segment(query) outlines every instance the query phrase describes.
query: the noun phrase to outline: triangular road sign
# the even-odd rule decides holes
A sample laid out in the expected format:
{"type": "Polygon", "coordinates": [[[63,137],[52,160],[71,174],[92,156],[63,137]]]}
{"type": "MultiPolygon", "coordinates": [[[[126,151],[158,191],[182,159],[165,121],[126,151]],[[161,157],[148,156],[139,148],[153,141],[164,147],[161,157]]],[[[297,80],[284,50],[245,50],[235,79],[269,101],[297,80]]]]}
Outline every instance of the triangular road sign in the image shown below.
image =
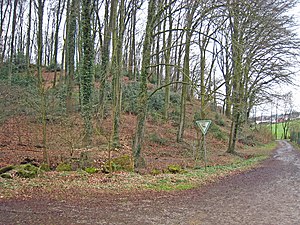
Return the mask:
{"type": "Polygon", "coordinates": [[[198,120],[197,122],[196,120],[196,124],[200,129],[204,135],[206,134],[209,127],[211,123],[211,120],[198,120]]]}

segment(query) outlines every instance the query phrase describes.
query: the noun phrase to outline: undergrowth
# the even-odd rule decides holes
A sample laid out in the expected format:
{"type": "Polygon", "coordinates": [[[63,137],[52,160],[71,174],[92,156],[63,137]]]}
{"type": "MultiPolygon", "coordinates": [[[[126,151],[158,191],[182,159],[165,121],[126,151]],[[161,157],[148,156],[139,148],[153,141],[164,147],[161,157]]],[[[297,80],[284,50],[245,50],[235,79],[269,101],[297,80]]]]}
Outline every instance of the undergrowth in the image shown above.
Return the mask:
{"type": "Polygon", "coordinates": [[[209,166],[206,168],[202,167],[197,169],[186,169],[184,173],[166,173],[142,175],[131,172],[116,172],[112,174],[105,174],[97,173],[92,175],[88,173],[79,173],[78,171],[66,172],[46,172],[35,178],[24,180],[25,179],[3,180],[0,185],[0,194],[1,198],[9,198],[14,197],[15,193],[26,193],[26,197],[31,195],[25,191],[34,190],[33,196],[37,188],[41,189],[41,193],[47,193],[51,195],[51,193],[56,196],[62,196],[66,197],[66,193],[70,192],[70,197],[86,196],[88,193],[92,195],[99,192],[111,193],[132,191],[139,190],[172,191],[185,190],[195,188],[208,183],[213,182],[221,178],[229,175],[233,173],[245,171],[255,167],[262,161],[267,158],[270,152],[274,147],[274,143],[262,149],[262,153],[247,159],[239,158],[233,163],[225,165],[219,165],[209,166]],[[64,191],[60,193],[59,189],[64,191]]]}

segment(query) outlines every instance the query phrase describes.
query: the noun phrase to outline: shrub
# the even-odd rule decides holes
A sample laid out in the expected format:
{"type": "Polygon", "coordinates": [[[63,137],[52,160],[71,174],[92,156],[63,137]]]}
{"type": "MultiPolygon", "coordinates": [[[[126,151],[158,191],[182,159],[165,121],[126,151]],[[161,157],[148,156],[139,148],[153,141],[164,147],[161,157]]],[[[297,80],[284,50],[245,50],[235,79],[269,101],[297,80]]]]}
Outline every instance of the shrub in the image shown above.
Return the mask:
{"type": "Polygon", "coordinates": [[[154,168],[155,169],[151,170],[150,174],[154,176],[158,175],[162,172],[158,169],[154,168]]]}
{"type": "Polygon", "coordinates": [[[40,165],[39,169],[43,171],[50,171],[51,170],[49,165],[44,163],[40,165]]]}
{"type": "Polygon", "coordinates": [[[98,172],[100,171],[96,168],[92,167],[88,167],[84,169],[84,171],[90,174],[93,174],[98,172]]]}
{"type": "Polygon", "coordinates": [[[260,129],[256,130],[252,130],[243,128],[243,134],[247,136],[253,136],[253,141],[257,143],[258,144],[266,144],[270,142],[273,138],[272,134],[269,128],[270,127],[264,126],[263,125],[260,129]]]}
{"type": "Polygon", "coordinates": [[[198,121],[196,120],[201,120],[202,119],[201,116],[201,112],[200,111],[196,111],[194,114],[193,122],[198,121]]]}
{"type": "Polygon", "coordinates": [[[47,69],[46,67],[47,71],[55,72],[56,71],[61,71],[61,65],[59,64],[51,63],[48,67],[47,65],[47,69]]]}
{"type": "Polygon", "coordinates": [[[149,134],[149,140],[160,145],[165,145],[167,141],[167,140],[163,138],[157,134],[156,133],[153,133],[149,134]]]}
{"type": "Polygon", "coordinates": [[[63,163],[59,164],[56,168],[56,171],[60,172],[67,171],[72,171],[72,167],[71,164],[67,163],[63,163]]]}
{"type": "Polygon", "coordinates": [[[240,138],[239,137],[238,142],[243,144],[246,145],[250,146],[254,146],[256,145],[254,136],[252,135],[248,135],[246,136],[242,137],[244,138],[240,138]]]}
{"type": "Polygon", "coordinates": [[[176,123],[179,123],[180,117],[180,106],[178,105],[174,105],[176,106],[172,107],[172,110],[169,114],[169,118],[175,121],[176,124],[179,125],[176,123]]]}
{"type": "Polygon", "coordinates": [[[164,122],[163,117],[163,115],[161,113],[154,111],[153,112],[152,111],[150,115],[152,120],[152,121],[157,124],[160,124],[164,122]]]}
{"type": "Polygon", "coordinates": [[[170,100],[171,104],[178,105],[180,105],[181,99],[181,95],[177,93],[173,92],[170,92],[170,100]]]}
{"type": "Polygon", "coordinates": [[[212,123],[209,129],[210,129],[210,133],[212,133],[212,134],[216,139],[226,141],[228,138],[226,134],[214,123],[212,123]]]}
{"type": "Polygon", "coordinates": [[[13,72],[16,73],[21,73],[25,71],[26,71],[27,67],[27,62],[25,54],[22,52],[18,52],[18,53],[14,55],[12,60],[13,62],[13,72]]]}
{"type": "Polygon", "coordinates": [[[34,87],[35,89],[36,80],[37,79],[33,76],[24,75],[20,74],[14,74],[14,76],[12,76],[12,84],[21,86],[22,87],[34,87]]]}
{"type": "Polygon", "coordinates": [[[148,102],[148,110],[151,112],[155,111],[162,112],[162,109],[163,111],[165,101],[164,100],[164,92],[162,91],[158,91],[153,95],[152,95],[148,102]]]}
{"type": "Polygon", "coordinates": [[[9,69],[9,64],[7,63],[3,63],[3,64],[0,71],[0,79],[2,80],[6,80],[8,79],[9,69]]]}
{"type": "Polygon", "coordinates": [[[179,165],[175,165],[171,164],[170,166],[169,164],[167,168],[168,172],[169,172],[173,174],[182,173],[183,171],[182,167],[179,165]]]}
{"type": "Polygon", "coordinates": [[[137,99],[139,91],[139,84],[137,83],[130,83],[128,84],[123,86],[123,90],[122,97],[123,98],[122,103],[122,107],[123,111],[136,114],[137,112],[137,99]]]}
{"type": "Polygon", "coordinates": [[[21,165],[18,169],[17,167],[16,174],[18,176],[24,178],[32,178],[36,176],[38,172],[38,167],[35,166],[30,164],[23,164],[25,165],[21,165]]]}
{"type": "Polygon", "coordinates": [[[103,167],[103,172],[108,173],[110,169],[110,163],[112,167],[112,172],[117,171],[126,171],[131,172],[135,169],[134,168],[131,156],[127,154],[124,155],[110,160],[106,162],[103,167]]]}
{"type": "Polygon", "coordinates": [[[215,116],[215,123],[220,126],[224,126],[225,125],[225,121],[224,120],[220,114],[216,113],[215,116]]]}

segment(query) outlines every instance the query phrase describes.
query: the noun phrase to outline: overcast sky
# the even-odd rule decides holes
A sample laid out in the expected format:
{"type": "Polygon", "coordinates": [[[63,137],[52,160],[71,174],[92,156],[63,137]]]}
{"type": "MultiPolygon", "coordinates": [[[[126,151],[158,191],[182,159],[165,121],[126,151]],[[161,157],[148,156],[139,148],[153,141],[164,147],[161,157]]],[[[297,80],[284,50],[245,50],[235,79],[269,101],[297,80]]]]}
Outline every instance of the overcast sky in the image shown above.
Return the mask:
{"type": "MultiPolygon", "coordinates": [[[[299,87],[287,87],[287,91],[288,89],[292,89],[290,90],[293,91],[293,98],[295,102],[295,109],[299,111],[300,111],[300,77],[300,73],[299,71],[296,75],[296,82],[299,86],[299,87]]],[[[300,4],[298,4],[298,5],[294,10],[293,8],[292,12],[296,17],[298,25],[297,32],[300,38],[300,4]]],[[[299,65],[299,69],[300,71],[300,67],[299,65]]]]}
{"type": "MultiPolygon", "coordinates": [[[[287,85],[280,87],[278,87],[278,94],[284,94],[290,92],[288,91],[292,91],[293,93],[293,101],[294,99],[293,109],[300,112],[300,65],[298,69],[299,71],[299,72],[296,73],[295,78],[295,84],[298,84],[299,86],[299,87],[295,86],[287,85]]],[[[292,10],[291,9],[291,14],[294,14],[296,18],[296,21],[298,25],[297,32],[300,39],[300,4],[297,4],[299,5],[292,10]]],[[[267,115],[271,113],[271,103],[269,104],[265,104],[259,107],[257,107],[257,111],[259,114],[263,113],[261,114],[267,115]]],[[[274,114],[275,112],[275,106],[273,103],[272,107],[273,109],[272,110],[274,114]]],[[[279,113],[282,113],[283,110],[282,109],[278,109],[279,113]]]]}

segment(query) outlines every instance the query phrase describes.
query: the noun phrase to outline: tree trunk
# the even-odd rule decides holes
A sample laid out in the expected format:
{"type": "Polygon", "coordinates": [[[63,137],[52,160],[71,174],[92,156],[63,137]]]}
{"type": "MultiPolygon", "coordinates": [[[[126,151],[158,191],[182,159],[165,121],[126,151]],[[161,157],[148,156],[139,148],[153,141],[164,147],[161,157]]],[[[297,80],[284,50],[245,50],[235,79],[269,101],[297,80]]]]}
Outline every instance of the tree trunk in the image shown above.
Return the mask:
{"type": "Polygon", "coordinates": [[[82,39],[81,38],[82,46],[82,64],[80,80],[81,96],[81,113],[84,120],[85,131],[84,138],[84,143],[87,147],[91,144],[92,140],[93,127],[92,126],[92,95],[93,87],[92,89],[93,71],[93,46],[91,32],[91,0],[82,0],[82,31],[81,35],[82,39]]]}
{"type": "Polygon", "coordinates": [[[136,80],[135,55],[136,43],[135,33],[136,35],[136,20],[137,4],[136,0],[133,0],[133,6],[131,18],[131,22],[130,41],[129,55],[128,64],[128,69],[129,79],[134,80],[136,80]]]}
{"type": "Polygon", "coordinates": [[[29,7],[28,22],[27,33],[26,50],[26,54],[27,70],[27,75],[31,74],[30,73],[30,48],[31,44],[30,46],[31,34],[30,36],[31,32],[31,20],[32,8],[31,4],[32,6],[32,0],[30,0],[29,3],[29,7]]]}
{"type": "Polygon", "coordinates": [[[124,2],[125,1],[121,0],[119,8],[119,15],[120,17],[118,29],[119,33],[117,31],[117,15],[118,1],[113,0],[114,1],[111,13],[113,23],[111,24],[113,45],[111,46],[113,47],[111,67],[110,70],[113,77],[113,119],[112,138],[112,142],[114,147],[119,147],[119,125],[120,115],[121,107],[120,109],[121,99],[121,73],[122,61],[121,63],[122,55],[123,34],[124,18],[124,2]]]}
{"type": "Polygon", "coordinates": [[[67,67],[65,68],[66,70],[66,80],[67,90],[66,103],[66,107],[67,113],[68,113],[72,112],[73,104],[72,96],[74,84],[75,68],[75,38],[77,26],[77,12],[79,8],[78,0],[77,2],[73,0],[70,7],[70,13],[68,17],[70,19],[66,22],[68,23],[67,38],[67,44],[66,48],[68,54],[66,59],[67,63],[66,62],[67,67]]]}
{"type": "Polygon", "coordinates": [[[10,48],[10,55],[9,72],[9,80],[10,84],[12,82],[13,70],[13,65],[14,49],[14,45],[16,25],[17,10],[18,0],[14,0],[13,16],[12,23],[11,39],[10,48]]]}
{"type": "Polygon", "coordinates": [[[62,14],[63,10],[61,10],[61,0],[59,0],[58,5],[56,19],[55,31],[54,38],[54,53],[52,63],[53,63],[55,68],[54,72],[53,87],[57,86],[56,85],[57,77],[57,70],[58,64],[57,66],[58,49],[58,43],[59,39],[58,37],[59,33],[59,29],[62,17],[62,14]]]}
{"type": "Polygon", "coordinates": [[[106,101],[106,92],[105,94],[106,81],[108,77],[109,69],[109,59],[111,42],[112,28],[113,19],[111,14],[109,14],[109,2],[110,4],[110,9],[111,13],[114,9],[114,7],[115,1],[111,1],[107,0],[105,1],[104,32],[103,45],[101,51],[102,55],[101,62],[100,86],[99,89],[99,106],[98,113],[100,118],[100,122],[101,122],[104,116],[104,112],[106,101]]]}
{"type": "Polygon", "coordinates": [[[184,57],[183,74],[183,79],[181,97],[180,114],[180,118],[178,131],[177,136],[177,142],[178,142],[182,141],[184,132],[185,123],[186,109],[186,105],[188,90],[188,84],[190,80],[190,63],[189,65],[190,57],[190,53],[191,39],[193,32],[191,29],[192,28],[193,18],[195,12],[197,7],[197,2],[195,2],[189,12],[187,12],[186,21],[186,34],[185,53],[184,57]]]}
{"type": "Polygon", "coordinates": [[[45,0],[38,0],[37,8],[38,20],[37,42],[38,52],[37,58],[38,78],[38,85],[39,93],[41,100],[41,104],[40,108],[41,108],[42,129],[42,133],[43,139],[42,138],[43,154],[43,158],[44,162],[50,165],[50,160],[47,148],[47,106],[45,88],[43,80],[42,71],[43,46],[43,24],[44,6],[45,0]]]}
{"type": "MultiPolygon", "coordinates": [[[[171,72],[170,59],[171,55],[172,35],[172,27],[173,21],[171,13],[171,0],[169,2],[169,14],[168,18],[169,24],[169,30],[168,34],[167,45],[164,44],[165,53],[165,84],[169,84],[171,80],[171,72]]],[[[170,104],[170,85],[167,85],[165,89],[165,93],[164,114],[164,119],[167,120],[169,115],[168,116],[170,104]]],[[[166,36],[164,32],[164,43],[166,42],[166,36]]],[[[166,30],[166,22],[165,20],[164,26],[164,30],[166,30]]]]}
{"type": "Polygon", "coordinates": [[[143,47],[142,60],[142,64],[140,82],[140,92],[138,98],[138,109],[137,122],[133,144],[133,148],[132,148],[134,160],[134,166],[137,171],[142,165],[141,154],[144,137],[145,125],[146,120],[148,103],[147,86],[147,79],[149,75],[150,71],[151,53],[151,47],[153,43],[153,37],[152,35],[155,21],[156,9],[156,0],[150,0],[148,7],[148,14],[147,18],[146,31],[144,39],[143,47]]]}
{"type": "Polygon", "coordinates": [[[231,129],[229,139],[230,137],[227,152],[230,153],[235,153],[235,146],[239,128],[240,127],[241,111],[244,109],[241,109],[241,98],[243,90],[241,86],[242,74],[242,45],[240,36],[241,34],[239,28],[239,17],[238,19],[239,9],[238,2],[235,2],[232,6],[231,13],[232,39],[232,59],[233,68],[232,91],[232,97],[233,105],[232,118],[231,129]]]}

